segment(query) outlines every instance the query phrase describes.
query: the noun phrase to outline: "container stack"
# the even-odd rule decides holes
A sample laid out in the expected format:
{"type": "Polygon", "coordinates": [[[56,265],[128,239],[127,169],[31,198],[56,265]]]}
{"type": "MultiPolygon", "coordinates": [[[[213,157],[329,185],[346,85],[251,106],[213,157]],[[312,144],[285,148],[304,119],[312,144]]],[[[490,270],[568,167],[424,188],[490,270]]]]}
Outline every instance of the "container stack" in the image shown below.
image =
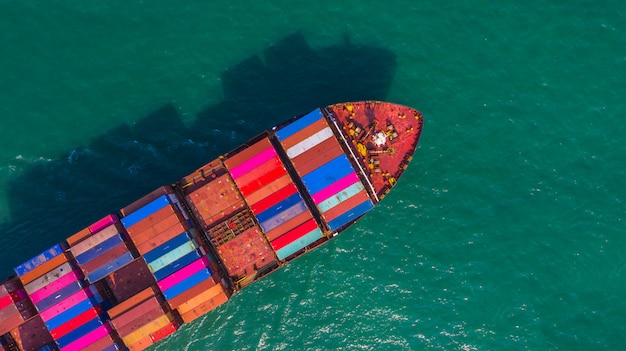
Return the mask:
{"type": "Polygon", "coordinates": [[[18,350],[31,351],[49,351],[58,350],[57,346],[40,316],[35,316],[24,323],[17,328],[12,330],[7,336],[7,338],[14,347],[6,350],[15,350],[15,346],[18,350]]]}
{"type": "Polygon", "coordinates": [[[69,238],[67,242],[71,245],[70,250],[88,282],[92,284],[104,278],[111,273],[130,263],[135,258],[125,243],[125,231],[115,215],[109,215],[80,232],[69,238]]]}
{"type": "Polygon", "coordinates": [[[177,309],[184,322],[189,322],[227,300],[226,294],[213,273],[216,270],[211,268],[211,263],[200,243],[196,239],[195,229],[191,229],[175,195],[170,193],[171,189],[162,188],[160,196],[156,193],[151,194],[121,211],[124,215],[121,221],[127,229],[131,239],[143,257],[155,279],[169,306],[173,309],[177,309]]]}
{"type": "Polygon", "coordinates": [[[267,238],[271,243],[279,259],[283,260],[300,249],[321,237],[321,230],[314,231],[317,227],[316,223],[271,143],[266,137],[241,152],[229,157],[224,162],[233,178],[258,221],[267,238]],[[306,223],[308,229],[312,224],[313,228],[306,233],[298,232],[296,236],[294,230],[306,223]],[[310,233],[314,232],[306,239],[315,237],[314,240],[298,240],[310,233]],[[275,241],[288,233],[289,241],[281,240],[275,241]]]}
{"type": "MultiPolygon", "coordinates": [[[[25,289],[39,312],[39,315],[56,343],[61,350],[76,350],[89,349],[87,346],[97,340],[110,337],[111,329],[102,316],[102,310],[99,305],[103,301],[95,286],[87,286],[82,279],[83,275],[80,269],[76,268],[73,260],[65,251],[65,246],[59,244],[45,251],[41,254],[19,266],[15,270],[23,284],[25,289]]],[[[113,349],[119,349],[113,343],[113,349]]]]}
{"type": "Polygon", "coordinates": [[[317,207],[331,230],[336,230],[356,219],[374,207],[369,195],[366,191],[364,186],[337,140],[333,131],[319,109],[302,117],[293,123],[277,131],[276,134],[317,207]]]}
{"type": "Polygon", "coordinates": [[[171,313],[162,299],[158,290],[157,291],[153,286],[138,293],[132,297],[110,309],[108,313],[111,319],[111,323],[130,351],[142,350],[148,347],[176,331],[180,325],[178,319],[171,313]]]}
{"type": "MultiPolygon", "coordinates": [[[[232,216],[245,207],[245,203],[238,191],[233,181],[221,161],[217,159],[192,173],[180,181],[187,202],[204,229],[210,228],[220,222],[224,219],[232,216]]],[[[213,243],[219,245],[219,239],[213,243]]]]}
{"type": "Polygon", "coordinates": [[[37,312],[18,278],[14,278],[1,284],[0,285],[0,335],[3,335],[17,328],[30,318],[36,315],[37,312]]]}

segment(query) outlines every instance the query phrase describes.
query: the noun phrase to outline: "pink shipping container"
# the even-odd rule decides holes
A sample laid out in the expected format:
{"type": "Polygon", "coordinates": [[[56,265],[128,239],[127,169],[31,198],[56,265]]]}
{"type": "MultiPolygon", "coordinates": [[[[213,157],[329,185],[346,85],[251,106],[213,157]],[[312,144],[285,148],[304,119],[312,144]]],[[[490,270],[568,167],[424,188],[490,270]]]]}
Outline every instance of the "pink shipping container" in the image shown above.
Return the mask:
{"type": "Polygon", "coordinates": [[[100,339],[111,333],[111,329],[109,325],[105,324],[90,332],[73,342],[67,346],[61,349],[61,351],[79,351],[84,349],[95,340],[100,339]]]}
{"type": "Polygon", "coordinates": [[[112,214],[110,214],[105,217],[91,225],[88,228],[92,234],[94,234],[114,223],[118,221],[117,217],[112,214]]]}
{"type": "Polygon", "coordinates": [[[74,271],[69,262],[67,262],[47,273],[28,284],[24,286],[25,290],[30,294],[52,283],[58,279],[74,271]]]}
{"type": "Polygon", "coordinates": [[[65,311],[79,303],[93,296],[92,292],[89,289],[85,288],[74,294],[50,308],[40,313],[40,316],[46,321],[47,321],[65,311]]]}
{"type": "Polygon", "coordinates": [[[204,256],[198,260],[197,260],[162,280],[157,283],[162,292],[177,284],[183,280],[187,278],[205,268],[209,267],[209,262],[208,257],[204,256]]]}
{"type": "Polygon", "coordinates": [[[67,286],[71,283],[79,280],[82,275],[78,270],[75,270],[38,290],[30,294],[30,297],[33,303],[37,303],[49,296],[57,292],[67,286]]]}

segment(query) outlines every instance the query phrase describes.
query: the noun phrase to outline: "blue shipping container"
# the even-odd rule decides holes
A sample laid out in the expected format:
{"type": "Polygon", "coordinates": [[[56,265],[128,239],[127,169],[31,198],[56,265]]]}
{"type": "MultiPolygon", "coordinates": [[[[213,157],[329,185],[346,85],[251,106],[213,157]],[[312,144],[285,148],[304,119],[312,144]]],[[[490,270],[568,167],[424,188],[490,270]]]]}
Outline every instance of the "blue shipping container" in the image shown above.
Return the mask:
{"type": "Polygon", "coordinates": [[[56,345],[52,344],[47,344],[36,351],[53,351],[57,350],[57,349],[56,345]]]}
{"type": "Polygon", "coordinates": [[[192,239],[192,235],[188,232],[184,232],[171,239],[157,247],[151,250],[145,254],[143,256],[146,262],[151,262],[155,260],[179,246],[192,239]]]}
{"type": "Polygon", "coordinates": [[[119,234],[110,238],[95,246],[79,255],[75,257],[77,262],[82,265],[90,261],[105,252],[123,242],[123,237],[119,234]]]}
{"type": "Polygon", "coordinates": [[[317,206],[321,212],[325,212],[338,205],[344,201],[364,190],[363,184],[359,180],[357,182],[340,191],[327,199],[319,203],[317,206]]]}
{"type": "Polygon", "coordinates": [[[121,219],[122,224],[127,228],[128,228],[165,207],[172,203],[168,195],[164,195],[149,203],[143,207],[121,219]]]}
{"type": "Polygon", "coordinates": [[[67,298],[81,289],[82,289],[82,285],[79,281],[75,281],[55,293],[36,303],[35,304],[40,313],[44,311],[67,298]]]}
{"type": "Polygon", "coordinates": [[[275,228],[307,210],[307,208],[304,202],[300,200],[300,202],[275,216],[260,223],[261,228],[266,232],[267,232],[275,228]]]}
{"type": "Polygon", "coordinates": [[[163,279],[172,274],[202,257],[198,250],[194,250],[170,264],[155,272],[153,274],[156,280],[159,281],[163,279]]]}
{"type": "Polygon", "coordinates": [[[291,207],[302,201],[301,196],[297,193],[291,195],[274,205],[270,207],[264,211],[256,215],[259,222],[265,221],[277,215],[291,207]]]}
{"type": "Polygon", "coordinates": [[[48,330],[52,330],[69,321],[77,316],[82,313],[95,306],[95,301],[93,301],[91,297],[87,299],[82,301],[76,305],[58,315],[47,321],[43,321],[48,328],[48,330]]]}
{"type": "Polygon", "coordinates": [[[57,244],[34,257],[20,265],[14,268],[14,270],[19,277],[23,275],[51,259],[63,253],[64,249],[61,244],[57,244]]]}
{"type": "Polygon", "coordinates": [[[320,109],[317,109],[303,116],[292,123],[275,132],[280,141],[286,139],[304,128],[309,125],[324,117],[320,109]]]}
{"type": "Polygon", "coordinates": [[[134,259],[132,253],[127,252],[113,260],[90,273],[87,276],[88,281],[92,284],[97,281],[105,277],[110,273],[115,271],[129,263],[134,259]]]}
{"type": "Polygon", "coordinates": [[[175,261],[193,251],[198,248],[197,244],[193,241],[189,241],[176,248],[155,260],[147,264],[151,272],[155,272],[170,264],[175,261]]]}
{"type": "Polygon", "coordinates": [[[342,178],[354,172],[353,168],[345,154],[338,155],[339,156],[302,177],[303,182],[305,186],[309,191],[310,194],[313,195],[336,182],[342,178]]]}
{"type": "Polygon", "coordinates": [[[102,351],[116,351],[120,350],[120,346],[117,345],[117,343],[115,343],[103,349],[102,351]]]}
{"type": "Polygon", "coordinates": [[[323,235],[320,229],[318,227],[312,231],[280,249],[276,252],[277,257],[282,260],[290,256],[303,248],[320,239],[323,235]]]}
{"type": "Polygon", "coordinates": [[[75,329],[58,339],[56,341],[60,348],[63,348],[75,341],[79,338],[94,330],[104,324],[100,317],[97,317],[82,325],[76,327],[75,329]]]}
{"type": "Polygon", "coordinates": [[[335,230],[364,214],[370,210],[374,207],[373,203],[369,199],[367,200],[348,211],[336,218],[327,223],[331,230],[335,230]]]}
{"type": "Polygon", "coordinates": [[[203,269],[198,272],[194,274],[175,285],[164,291],[163,290],[163,294],[167,300],[170,300],[193,287],[201,282],[206,280],[211,277],[211,272],[207,269],[203,269]]]}

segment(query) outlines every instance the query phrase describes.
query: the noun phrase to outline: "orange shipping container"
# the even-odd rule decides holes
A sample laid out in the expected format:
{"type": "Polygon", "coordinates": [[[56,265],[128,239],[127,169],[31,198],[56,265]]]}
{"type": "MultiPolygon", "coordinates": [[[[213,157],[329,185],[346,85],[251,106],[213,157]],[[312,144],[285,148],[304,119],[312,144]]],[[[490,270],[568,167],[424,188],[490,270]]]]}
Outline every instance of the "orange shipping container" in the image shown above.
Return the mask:
{"type": "Polygon", "coordinates": [[[138,293],[132,297],[125,301],[113,307],[107,311],[111,319],[112,319],[118,316],[144,301],[154,296],[155,296],[155,288],[156,287],[152,286],[138,293]]]}
{"type": "Polygon", "coordinates": [[[265,138],[242,151],[232,156],[229,156],[224,162],[224,163],[228,169],[232,169],[256,155],[269,148],[272,146],[269,139],[265,138]]]}
{"type": "Polygon", "coordinates": [[[89,228],[85,228],[71,236],[66,240],[69,245],[72,246],[90,236],[91,234],[89,228]]]}
{"type": "Polygon", "coordinates": [[[177,308],[180,314],[183,314],[195,308],[206,301],[216,296],[221,293],[224,293],[222,286],[218,284],[207,290],[197,296],[182,304],[177,308]]]}
{"type": "Polygon", "coordinates": [[[209,289],[217,284],[215,280],[215,274],[209,278],[196,285],[172,299],[167,301],[169,305],[172,309],[176,309],[180,305],[200,294],[206,290],[209,289]]]}
{"type": "Polygon", "coordinates": [[[122,338],[126,345],[132,345],[140,341],[151,334],[157,331],[168,324],[172,321],[172,319],[169,314],[160,317],[154,320],[140,328],[127,335],[122,338]]]}
{"type": "Polygon", "coordinates": [[[194,320],[198,318],[222,304],[226,302],[229,298],[225,294],[221,293],[215,297],[203,303],[185,314],[181,315],[181,317],[185,323],[189,323],[194,320]]]}
{"type": "Polygon", "coordinates": [[[61,265],[68,262],[68,257],[64,252],[41,265],[19,277],[23,284],[25,285],[31,282],[61,265]]]}
{"type": "Polygon", "coordinates": [[[135,344],[128,345],[127,343],[127,347],[128,347],[130,351],[140,351],[145,349],[149,347],[154,343],[151,337],[149,335],[134,343],[135,344]]]}
{"type": "MultiPolygon", "coordinates": [[[[162,208],[142,219],[130,226],[131,227],[126,228],[131,238],[144,231],[154,226],[158,223],[168,219],[177,212],[173,204],[168,204],[162,208]]],[[[172,226],[168,225],[167,227],[172,226]]]]}
{"type": "Polygon", "coordinates": [[[116,329],[118,333],[121,337],[127,336],[151,322],[158,319],[165,314],[160,306],[156,308],[151,310],[141,314],[142,315],[132,315],[136,318],[129,323],[116,329]]]}
{"type": "Polygon", "coordinates": [[[149,240],[153,237],[161,233],[166,231],[175,226],[181,226],[184,228],[189,228],[187,223],[183,216],[178,213],[171,212],[171,210],[167,208],[170,212],[168,216],[162,217],[160,221],[144,227],[143,222],[139,222],[137,225],[133,226],[128,230],[130,234],[132,241],[138,246],[149,240]],[[137,229],[145,228],[141,230],[137,229]]]}
{"type": "MultiPolygon", "coordinates": [[[[145,315],[154,310],[158,310],[158,313],[153,319],[162,315],[166,313],[161,306],[160,303],[156,297],[152,297],[140,303],[128,310],[112,319],[111,322],[115,328],[119,332],[121,328],[129,324],[136,324],[135,321],[140,322],[139,327],[147,323],[147,321],[142,323],[139,320],[145,315]]],[[[125,335],[129,333],[120,333],[120,335],[125,335]]],[[[151,319],[147,320],[150,321],[151,319]]]]}

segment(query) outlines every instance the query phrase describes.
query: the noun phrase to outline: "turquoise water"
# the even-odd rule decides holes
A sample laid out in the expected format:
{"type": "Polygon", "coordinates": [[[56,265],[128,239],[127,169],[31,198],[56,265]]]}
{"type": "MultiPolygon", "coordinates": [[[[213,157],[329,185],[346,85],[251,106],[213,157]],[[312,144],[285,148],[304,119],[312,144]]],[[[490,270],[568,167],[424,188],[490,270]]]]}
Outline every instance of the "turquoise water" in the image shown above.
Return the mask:
{"type": "Polygon", "coordinates": [[[368,6],[359,1],[326,1],[300,4],[284,1],[241,5],[193,1],[177,6],[165,1],[113,1],[94,3],[68,0],[60,3],[0,1],[0,240],[2,273],[113,210],[120,208],[156,187],[175,180],[275,123],[325,104],[347,100],[382,99],[417,107],[425,116],[425,127],[416,157],[394,191],[376,209],[335,240],[239,293],[228,303],[156,346],[155,350],[332,350],[620,350],[626,341],[625,252],[626,152],[623,117],[626,113],[626,4],[616,1],[491,2],[482,0],[437,2],[399,1],[368,6]]]}

